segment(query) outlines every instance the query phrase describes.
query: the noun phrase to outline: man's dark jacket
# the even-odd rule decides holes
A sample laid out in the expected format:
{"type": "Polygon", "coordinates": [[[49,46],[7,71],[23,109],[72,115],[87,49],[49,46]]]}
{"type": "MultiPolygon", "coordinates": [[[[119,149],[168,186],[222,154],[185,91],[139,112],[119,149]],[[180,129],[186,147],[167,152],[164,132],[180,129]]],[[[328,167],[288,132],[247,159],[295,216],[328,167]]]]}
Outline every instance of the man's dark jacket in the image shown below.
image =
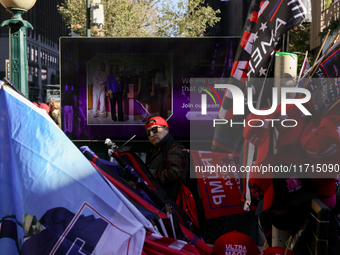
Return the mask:
{"type": "MultiPolygon", "coordinates": [[[[164,171],[167,167],[167,154],[169,150],[173,145],[178,144],[184,149],[183,145],[179,142],[174,139],[171,134],[168,134],[160,141],[156,147],[152,146],[148,151],[146,157],[146,163],[149,169],[155,169],[158,171],[164,171]]],[[[187,185],[189,178],[189,170],[188,161],[187,157],[186,152],[182,152],[186,159],[186,162],[181,166],[180,177],[174,181],[170,181],[166,183],[161,183],[156,177],[156,179],[161,185],[161,186],[168,196],[164,199],[170,199],[176,203],[177,196],[182,184],[187,185]]]]}

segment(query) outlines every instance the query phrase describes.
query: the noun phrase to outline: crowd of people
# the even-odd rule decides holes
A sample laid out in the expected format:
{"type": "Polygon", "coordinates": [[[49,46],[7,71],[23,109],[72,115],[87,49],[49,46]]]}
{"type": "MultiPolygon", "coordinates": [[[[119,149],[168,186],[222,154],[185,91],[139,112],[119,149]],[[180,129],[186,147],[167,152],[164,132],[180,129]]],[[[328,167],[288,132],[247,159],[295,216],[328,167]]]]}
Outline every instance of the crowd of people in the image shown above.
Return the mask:
{"type": "MultiPolygon", "coordinates": [[[[157,98],[158,111],[160,116],[166,119],[168,115],[167,99],[168,99],[170,84],[170,78],[163,63],[159,65],[159,69],[149,70],[149,64],[146,62],[143,63],[142,71],[137,75],[136,68],[128,69],[128,62],[124,62],[121,71],[118,65],[111,65],[108,73],[106,70],[106,62],[100,62],[100,69],[94,74],[93,81],[93,97],[92,116],[95,118],[99,116],[103,118],[107,118],[105,106],[105,96],[107,92],[110,101],[111,109],[111,115],[112,121],[124,121],[123,105],[124,95],[128,88],[126,87],[130,84],[134,84],[134,94],[143,105],[148,113],[150,111],[150,107],[154,100],[154,98],[157,98]]],[[[143,121],[146,121],[147,114],[143,116],[143,121]]]]}

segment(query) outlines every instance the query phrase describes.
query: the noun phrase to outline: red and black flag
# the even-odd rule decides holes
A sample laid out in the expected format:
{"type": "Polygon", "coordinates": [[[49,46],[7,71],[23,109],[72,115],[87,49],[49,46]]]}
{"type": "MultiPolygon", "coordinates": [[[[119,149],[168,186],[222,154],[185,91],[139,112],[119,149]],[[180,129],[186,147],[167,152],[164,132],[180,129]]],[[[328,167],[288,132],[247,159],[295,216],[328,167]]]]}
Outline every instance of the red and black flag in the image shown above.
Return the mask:
{"type": "MultiPolygon", "coordinates": [[[[293,27],[302,23],[305,18],[306,10],[301,0],[273,0],[269,1],[253,0],[250,6],[241,41],[236,54],[229,84],[236,86],[242,90],[244,95],[249,91],[252,93],[252,103],[255,109],[259,109],[268,105],[265,93],[271,93],[271,85],[265,84],[265,80],[268,76],[268,73],[273,53],[281,36],[293,27]]],[[[242,125],[216,125],[213,141],[212,148],[215,151],[234,153],[240,153],[241,160],[240,165],[249,165],[253,162],[255,151],[255,147],[244,140],[242,135],[243,131],[242,125]]],[[[226,90],[222,105],[219,111],[218,118],[228,120],[237,123],[244,123],[247,113],[246,111],[243,115],[233,115],[233,96],[230,90],[226,90]]],[[[244,209],[248,211],[250,204],[250,192],[248,186],[248,177],[244,176],[241,182],[241,199],[244,209]]]]}
{"type": "MultiPolygon", "coordinates": [[[[242,38],[236,54],[229,83],[238,87],[245,93],[248,86],[252,88],[254,105],[261,100],[261,91],[263,86],[263,82],[258,82],[258,78],[266,78],[272,53],[275,48],[279,38],[291,28],[300,24],[305,18],[306,9],[300,0],[275,0],[269,1],[253,0],[250,6],[245,24],[242,38]]],[[[242,130],[239,126],[226,128],[226,125],[216,125],[213,143],[213,150],[218,151],[234,153],[239,153],[243,147],[242,130]]],[[[233,100],[233,96],[230,90],[226,90],[223,101],[222,106],[219,111],[218,118],[230,120],[234,117],[232,112],[233,100]]],[[[246,116],[235,116],[242,119],[246,116]]]]}

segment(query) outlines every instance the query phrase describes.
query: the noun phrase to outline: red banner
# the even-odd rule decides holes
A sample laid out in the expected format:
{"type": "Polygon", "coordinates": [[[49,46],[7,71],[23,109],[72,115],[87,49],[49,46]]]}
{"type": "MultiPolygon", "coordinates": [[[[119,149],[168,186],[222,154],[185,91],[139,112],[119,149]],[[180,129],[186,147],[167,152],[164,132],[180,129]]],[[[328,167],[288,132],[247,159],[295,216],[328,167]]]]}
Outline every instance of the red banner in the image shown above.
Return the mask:
{"type": "Polygon", "coordinates": [[[194,170],[198,183],[202,199],[206,219],[210,219],[230,215],[243,213],[247,212],[242,209],[240,199],[240,188],[239,163],[239,154],[234,154],[220,153],[208,151],[190,151],[193,161],[194,170]]]}

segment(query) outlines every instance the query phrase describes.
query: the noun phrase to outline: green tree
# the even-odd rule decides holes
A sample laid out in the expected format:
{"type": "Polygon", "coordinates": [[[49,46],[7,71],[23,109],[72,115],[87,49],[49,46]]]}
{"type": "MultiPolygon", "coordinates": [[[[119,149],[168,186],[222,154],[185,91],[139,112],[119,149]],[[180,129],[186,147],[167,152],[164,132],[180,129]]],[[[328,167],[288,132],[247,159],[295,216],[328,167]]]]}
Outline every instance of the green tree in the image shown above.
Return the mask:
{"type": "MultiPolygon", "coordinates": [[[[213,26],[221,19],[215,15],[221,11],[215,11],[210,7],[204,4],[204,0],[181,0],[174,3],[170,0],[102,0],[105,20],[104,25],[101,29],[94,27],[91,30],[91,36],[131,37],[179,36],[181,35],[193,37],[198,36],[203,36],[208,26],[213,26]]],[[[86,0],[65,0],[62,4],[57,7],[65,22],[73,32],[80,36],[86,35],[86,0]]]]}
{"type": "MultiPolygon", "coordinates": [[[[290,52],[294,52],[305,53],[309,51],[310,47],[310,23],[303,23],[303,26],[299,26],[295,27],[289,31],[289,40],[288,51],[290,52]]],[[[301,68],[304,57],[303,55],[298,55],[298,71],[301,68]]],[[[312,54],[308,54],[308,60],[309,60],[312,65],[313,63],[312,54]]]]}
{"type": "Polygon", "coordinates": [[[185,3],[185,1],[180,1],[176,3],[171,2],[164,2],[162,6],[162,14],[159,21],[157,33],[155,33],[159,36],[167,36],[171,35],[176,36],[201,37],[204,36],[207,26],[214,26],[221,19],[215,15],[221,11],[219,10],[214,11],[210,6],[204,6],[204,0],[190,0],[185,3]]]}

